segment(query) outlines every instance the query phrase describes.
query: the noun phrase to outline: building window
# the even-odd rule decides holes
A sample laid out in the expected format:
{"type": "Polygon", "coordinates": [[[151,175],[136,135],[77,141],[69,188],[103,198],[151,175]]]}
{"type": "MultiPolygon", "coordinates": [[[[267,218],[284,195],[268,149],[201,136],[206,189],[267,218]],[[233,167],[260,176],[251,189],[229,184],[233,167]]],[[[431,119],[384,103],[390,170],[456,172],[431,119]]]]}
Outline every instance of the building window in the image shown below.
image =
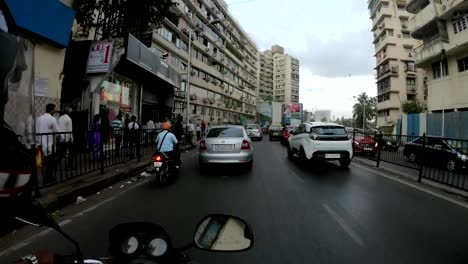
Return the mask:
{"type": "Polygon", "coordinates": [[[433,79],[437,79],[443,77],[443,76],[447,76],[449,75],[448,68],[448,64],[447,59],[444,59],[442,62],[443,73],[441,75],[441,65],[440,61],[433,63],[432,65],[433,79]]]}
{"type": "Polygon", "coordinates": [[[402,37],[405,38],[410,38],[410,33],[406,32],[402,32],[402,37]]]}
{"type": "Polygon", "coordinates": [[[203,106],[201,106],[201,115],[206,115],[206,108],[203,106]]]}
{"type": "Polygon", "coordinates": [[[467,57],[457,60],[458,68],[459,72],[468,71],[468,57],[467,57]]]}
{"type": "Polygon", "coordinates": [[[387,78],[383,79],[377,83],[378,87],[378,92],[380,93],[390,89],[391,87],[391,83],[390,78],[387,78]]]}
{"type": "Polygon", "coordinates": [[[452,23],[453,27],[454,33],[457,34],[463,31],[467,30],[468,19],[468,15],[466,15],[464,16],[458,20],[452,23]]]}
{"type": "Polygon", "coordinates": [[[416,70],[415,63],[413,62],[406,62],[406,71],[410,71],[415,72],[416,70]]]}
{"type": "Polygon", "coordinates": [[[406,81],[407,85],[410,86],[416,86],[416,79],[414,78],[407,78],[406,81]]]}

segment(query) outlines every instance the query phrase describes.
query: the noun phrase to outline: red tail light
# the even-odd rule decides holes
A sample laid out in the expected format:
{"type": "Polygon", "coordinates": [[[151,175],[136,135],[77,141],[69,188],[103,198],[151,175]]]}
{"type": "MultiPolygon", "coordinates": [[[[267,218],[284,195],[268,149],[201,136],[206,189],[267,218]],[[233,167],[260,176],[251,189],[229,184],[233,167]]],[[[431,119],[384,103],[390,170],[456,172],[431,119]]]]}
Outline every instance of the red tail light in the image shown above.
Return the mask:
{"type": "Polygon", "coordinates": [[[250,148],[250,144],[247,140],[243,140],[241,148],[241,150],[249,150],[250,148]]]}
{"type": "Polygon", "coordinates": [[[199,150],[202,151],[206,151],[207,149],[205,140],[201,140],[200,143],[199,150]]]}
{"type": "Polygon", "coordinates": [[[157,155],[155,156],[154,157],[154,161],[157,162],[161,162],[163,160],[162,157],[163,156],[157,155]]]}

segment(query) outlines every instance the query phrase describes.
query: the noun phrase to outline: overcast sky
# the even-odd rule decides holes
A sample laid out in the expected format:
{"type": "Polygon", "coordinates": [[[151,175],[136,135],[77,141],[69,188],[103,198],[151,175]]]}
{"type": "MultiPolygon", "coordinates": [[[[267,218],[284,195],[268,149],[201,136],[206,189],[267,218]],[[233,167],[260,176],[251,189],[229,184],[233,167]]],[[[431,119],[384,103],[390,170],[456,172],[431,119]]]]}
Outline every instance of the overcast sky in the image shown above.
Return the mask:
{"type": "Polygon", "coordinates": [[[371,21],[368,15],[366,0],[331,0],[327,1],[319,0],[226,0],[230,11],[256,43],[261,51],[268,49],[274,44],[278,44],[284,47],[287,53],[298,58],[300,62],[300,101],[304,104],[304,108],[309,110],[322,109],[330,109],[335,117],[351,117],[354,101],[353,96],[363,92],[375,97],[376,93],[375,82],[372,69],[375,65],[374,53],[372,44],[371,21]]]}

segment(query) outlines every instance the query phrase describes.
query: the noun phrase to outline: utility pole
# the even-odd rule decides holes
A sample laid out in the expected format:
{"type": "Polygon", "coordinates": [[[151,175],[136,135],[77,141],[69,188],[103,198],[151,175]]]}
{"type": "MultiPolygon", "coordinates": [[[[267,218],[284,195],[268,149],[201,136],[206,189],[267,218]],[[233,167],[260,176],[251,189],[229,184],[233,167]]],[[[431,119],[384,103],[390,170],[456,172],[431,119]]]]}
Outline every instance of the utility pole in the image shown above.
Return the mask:
{"type": "Polygon", "coordinates": [[[366,118],[366,99],[364,96],[363,105],[363,129],[365,132],[366,118]]]}
{"type": "MultiPolygon", "coordinates": [[[[444,96],[443,94],[442,101],[442,127],[441,136],[444,137],[445,135],[445,109],[444,100],[444,96]]],[[[440,70],[440,78],[443,78],[444,75],[443,62],[445,58],[445,49],[442,49],[441,52],[440,70]]]]}

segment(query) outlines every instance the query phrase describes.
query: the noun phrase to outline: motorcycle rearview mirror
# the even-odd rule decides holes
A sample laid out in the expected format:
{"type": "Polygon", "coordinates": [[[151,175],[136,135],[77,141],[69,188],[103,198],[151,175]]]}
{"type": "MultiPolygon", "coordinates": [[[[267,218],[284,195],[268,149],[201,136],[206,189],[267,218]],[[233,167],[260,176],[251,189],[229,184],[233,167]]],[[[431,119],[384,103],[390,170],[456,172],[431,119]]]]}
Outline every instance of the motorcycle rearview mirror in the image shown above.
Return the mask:
{"type": "Polygon", "coordinates": [[[194,237],[194,244],[200,249],[211,251],[220,251],[229,252],[244,251],[252,248],[254,241],[252,231],[247,222],[238,217],[220,214],[212,214],[214,215],[209,215],[202,219],[196,229],[194,237]]]}

